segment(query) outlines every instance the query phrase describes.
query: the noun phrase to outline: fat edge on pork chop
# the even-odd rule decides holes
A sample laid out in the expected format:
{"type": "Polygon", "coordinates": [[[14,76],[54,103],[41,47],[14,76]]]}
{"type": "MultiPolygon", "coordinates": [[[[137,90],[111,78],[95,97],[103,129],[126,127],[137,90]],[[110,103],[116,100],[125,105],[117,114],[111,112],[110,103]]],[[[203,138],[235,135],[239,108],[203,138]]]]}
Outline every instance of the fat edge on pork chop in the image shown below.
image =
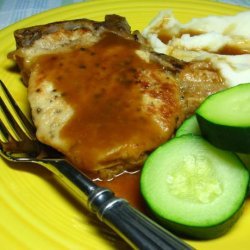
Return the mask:
{"type": "Polygon", "coordinates": [[[37,131],[37,137],[39,141],[52,147],[63,153],[73,165],[82,170],[96,174],[101,178],[109,179],[124,171],[133,171],[141,167],[147,156],[151,151],[170,138],[176,129],[186,117],[190,115],[208,95],[226,87],[218,73],[208,61],[187,63],[165,55],[155,53],[138,31],[132,32],[125,18],[117,15],[107,15],[102,23],[86,19],[59,22],[31,27],[15,31],[16,50],[10,53],[9,57],[15,60],[20,69],[23,81],[28,87],[28,99],[31,107],[32,115],[37,131]]]}

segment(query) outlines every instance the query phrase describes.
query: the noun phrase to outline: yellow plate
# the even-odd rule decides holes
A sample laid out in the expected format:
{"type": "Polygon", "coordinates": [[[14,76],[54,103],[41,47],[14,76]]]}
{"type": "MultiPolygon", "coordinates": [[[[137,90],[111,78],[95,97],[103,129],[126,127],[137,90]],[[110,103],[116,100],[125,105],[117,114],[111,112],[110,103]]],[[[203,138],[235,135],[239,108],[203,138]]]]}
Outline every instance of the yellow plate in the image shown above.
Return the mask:
{"type": "MultiPolygon", "coordinates": [[[[115,237],[105,226],[101,225],[91,216],[85,210],[55,179],[52,174],[38,166],[10,164],[0,159],[0,239],[1,249],[103,249],[129,249],[126,245],[115,237]]],[[[159,11],[165,9],[172,9],[178,19],[185,22],[194,17],[200,17],[208,15],[231,15],[246,9],[240,7],[213,2],[196,0],[187,1],[175,0],[160,0],[156,1],[150,0],[108,0],[104,1],[97,0],[90,2],[75,4],[51,10],[23,20],[0,31],[0,77],[7,84],[16,99],[23,109],[27,112],[26,88],[21,84],[20,76],[13,63],[6,58],[7,53],[15,48],[13,36],[13,31],[19,28],[61,20],[79,18],[83,17],[98,20],[103,20],[105,14],[115,13],[125,16],[133,29],[142,30],[159,11]]],[[[248,199],[243,215],[238,222],[229,233],[218,239],[207,241],[189,241],[196,249],[219,249],[247,249],[249,245],[250,203],[248,199]]]]}

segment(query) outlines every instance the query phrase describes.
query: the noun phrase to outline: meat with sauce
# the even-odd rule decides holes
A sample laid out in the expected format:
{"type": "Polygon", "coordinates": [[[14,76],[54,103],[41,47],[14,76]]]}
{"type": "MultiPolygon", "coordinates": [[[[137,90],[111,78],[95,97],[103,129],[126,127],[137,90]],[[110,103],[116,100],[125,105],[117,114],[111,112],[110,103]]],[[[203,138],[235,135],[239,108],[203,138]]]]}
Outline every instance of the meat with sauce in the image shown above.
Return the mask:
{"type": "Polygon", "coordinates": [[[108,15],[102,23],[85,19],[59,22],[17,30],[15,34],[17,49],[8,56],[16,61],[21,71],[23,80],[28,87],[28,96],[37,133],[38,140],[53,147],[64,154],[75,166],[87,172],[95,173],[102,178],[111,178],[124,171],[133,171],[141,167],[150,152],[170,138],[185,118],[194,112],[204,98],[210,94],[226,87],[217,71],[213,69],[209,62],[199,62],[187,63],[165,55],[155,53],[137,31],[132,33],[128,24],[124,18],[116,15],[108,15]]]}

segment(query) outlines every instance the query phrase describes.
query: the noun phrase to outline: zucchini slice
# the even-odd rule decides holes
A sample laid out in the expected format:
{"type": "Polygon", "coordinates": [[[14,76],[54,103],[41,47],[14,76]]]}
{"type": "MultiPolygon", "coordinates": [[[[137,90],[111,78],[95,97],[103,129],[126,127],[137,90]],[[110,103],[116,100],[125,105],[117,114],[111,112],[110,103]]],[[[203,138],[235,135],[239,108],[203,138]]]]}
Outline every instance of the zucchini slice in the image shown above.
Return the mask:
{"type": "Polygon", "coordinates": [[[175,137],[155,150],[147,159],[141,173],[140,186],[142,195],[145,200],[148,207],[152,214],[163,226],[176,233],[198,239],[208,239],[217,237],[227,232],[237,220],[241,214],[244,202],[248,191],[249,173],[240,160],[234,153],[229,152],[216,148],[201,137],[189,134],[178,137],[175,137]]]}
{"type": "Polygon", "coordinates": [[[250,153],[250,83],[245,83],[216,93],[208,97],[201,105],[196,112],[197,119],[199,124],[202,136],[214,145],[223,149],[240,153],[250,153]]]}
{"type": "Polygon", "coordinates": [[[196,116],[197,115],[192,115],[182,123],[180,127],[178,128],[176,132],[176,136],[180,136],[186,134],[200,135],[201,134],[198,122],[196,116]]]}
{"type": "MultiPolygon", "coordinates": [[[[199,126],[197,119],[195,115],[192,115],[192,116],[185,120],[178,129],[175,136],[180,136],[188,134],[197,135],[201,135],[201,134],[199,126]]],[[[243,163],[244,163],[248,170],[250,170],[250,154],[238,153],[236,153],[243,163]]]]}
{"type": "MultiPolygon", "coordinates": [[[[199,125],[197,120],[196,115],[192,115],[181,124],[181,125],[177,130],[175,136],[180,136],[188,134],[197,135],[201,135],[201,133],[199,125]]],[[[238,153],[236,153],[241,160],[250,171],[250,154],[238,153]]]]}

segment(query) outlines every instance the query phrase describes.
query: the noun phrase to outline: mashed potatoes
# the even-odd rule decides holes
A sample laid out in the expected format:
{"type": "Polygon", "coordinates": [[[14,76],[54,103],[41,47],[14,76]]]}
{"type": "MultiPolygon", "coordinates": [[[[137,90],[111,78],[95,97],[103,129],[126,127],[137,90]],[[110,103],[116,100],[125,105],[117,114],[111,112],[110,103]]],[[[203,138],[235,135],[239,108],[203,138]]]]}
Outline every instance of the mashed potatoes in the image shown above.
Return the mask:
{"type": "Polygon", "coordinates": [[[216,69],[217,68],[227,84],[231,86],[241,83],[250,82],[250,31],[249,27],[250,19],[250,11],[242,12],[234,16],[211,16],[203,18],[195,18],[185,24],[181,24],[173,15],[170,10],[160,12],[158,16],[144,29],[143,34],[148,40],[155,51],[175,57],[185,61],[210,60],[216,69]]]}

